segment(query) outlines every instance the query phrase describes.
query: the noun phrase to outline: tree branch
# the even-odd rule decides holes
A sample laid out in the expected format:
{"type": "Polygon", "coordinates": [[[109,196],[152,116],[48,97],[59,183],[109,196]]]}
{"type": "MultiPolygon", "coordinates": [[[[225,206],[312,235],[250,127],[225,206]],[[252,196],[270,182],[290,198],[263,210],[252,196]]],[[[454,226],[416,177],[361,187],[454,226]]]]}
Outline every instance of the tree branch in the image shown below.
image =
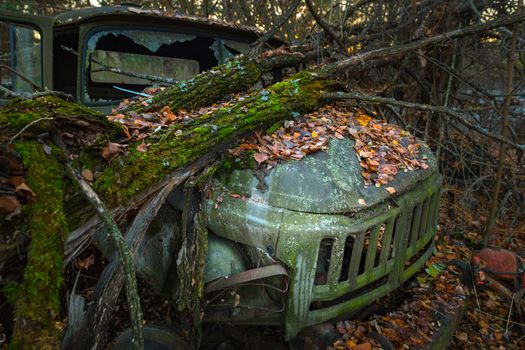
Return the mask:
{"type": "MultiPolygon", "coordinates": [[[[126,76],[131,77],[147,80],[151,82],[155,82],[168,84],[172,85],[178,83],[178,80],[170,78],[167,78],[139,73],[135,73],[124,71],[119,68],[109,66],[91,57],[89,59],[90,62],[100,65],[103,68],[96,70],[92,70],[92,72],[106,71],[126,76]]],[[[64,45],[60,45],[61,49],[65,51],[73,54],[78,56],[78,52],[73,49],[68,47],[64,45]]]]}
{"type": "Polygon", "coordinates": [[[109,211],[89,184],[72,166],[69,161],[69,154],[63,142],[58,135],[55,134],[54,141],[65,153],[65,167],[68,174],[71,179],[78,184],[83,194],[99,215],[106,226],[109,234],[115,243],[119,254],[120,260],[125,276],[126,294],[129,306],[130,316],[132,326],[133,342],[134,348],[140,350],[144,349],[143,322],[143,318],[137,284],[136,273],[131,253],[119,228],[109,211]]]}
{"type": "Polygon", "coordinates": [[[263,36],[259,37],[257,41],[252,44],[253,47],[250,53],[250,56],[254,57],[258,53],[260,48],[272,37],[274,36],[277,31],[291,16],[295,11],[301,1],[302,0],[294,0],[294,1],[287,10],[270,29],[263,36]]]}
{"type": "Polygon", "coordinates": [[[334,93],[324,93],[323,96],[330,100],[360,100],[375,104],[382,104],[391,105],[422,110],[439,113],[443,113],[449,115],[465,126],[485,136],[510,146],[518,150],[523,151],[525,150],[525,144],[517,144],[508,138],[493,134],[467,120],[456,111],[447,107],[435,106],[397,100],[392,98],[388,98],[368,95],[352,92],[345,93],[341,92],[336,92],[334,93]]]}
{"type": "Polygon", "coordinates": [[[322,28],[329,37],[333,38],[343,51],[346,53],[346,47],[342,40],[341,39],[334,31],[319,15],[316,11],[311,0],[305,0],[305,2],[309,10],[309,11],[315,20],[318,25],[322,28]]]}
{"type": "Polygon", "coordinates": [[[525,20],[525,13],[518,13],[513,15],[508,16],[492,21],[478,24],[419,40],[400,45],[377,49],[358,54],[343,60],[329,64],[322,68],[321,71],[327,74],[332,74],[355,65],[363,63],[367,60],[393,55],[401,55],[410,51],[414,51],[421,48],[444,41],[466,36],[523,21],[525,20]]]}

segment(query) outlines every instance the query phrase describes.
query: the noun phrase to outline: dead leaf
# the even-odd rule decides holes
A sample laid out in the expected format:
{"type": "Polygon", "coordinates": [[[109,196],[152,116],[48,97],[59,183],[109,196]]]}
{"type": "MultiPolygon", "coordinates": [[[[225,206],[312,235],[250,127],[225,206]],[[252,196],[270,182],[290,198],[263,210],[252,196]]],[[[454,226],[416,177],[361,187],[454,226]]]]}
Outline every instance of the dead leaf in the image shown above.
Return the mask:
{"type": "Polygon", "coordinates": [[[26,183],[20,183],[20,184],[16,186],[16,191],[17,191],[21,192],[24,196],[27,202],[34,202],[36,199],[36,194],[28,187],[26,183]]]}
{"type": "Polygon", "coordinates": [[[354,341],[350,340],[349,339],[346,343],[346,346],[350,348],[352,348],[356,346],[357,345],[354,341]]]}
{"type": "Polygon", "coordinates": [[[386,187],[385,189],[391,194],[393,194],[397,192],[395,188],[393,187],[386,187]]]}
{"type": "Polygon", "coordinates": [[[4,196],[0,197],[0,213],[3,214],[12,214],[9,216],[15,215],[19,213],[21,209],[21,205],[18,199],[14,196],[4,196]]]}
{"type": "Polygon", "coordinates": [[[351,349],[354,350],[370,350],[372,349],[372,345],[370,343],[366,342],[358,345],[351,349]]]}
{"type": "Polygon", "coordinates": [[[90,266],[92,266],[95,260],[95,258],[94,254],[92,254],[87,257],[83,259],[78,259],[75,264],[77,268],[81,270],[85,270],[89,269],[90,266]]]}
{"type": "Polygon", "coordinates": [[[143,153],[147,152],[148,148],[145,142],[143,140],[142,143],[137,146],[136,145],[136,150],[143,153]]]}
{"type": "Polygon", "coordinates": [[[456,337],[463,342],[467,343],[468,341],[468,334],[464,332],[460,332],[462,333],[458,333],[457,332],[456,337]]]}
{"type": "Polygon", "coordinates": [[[108,161],[112,159],[116,156],[121,152],[122,152],[122,145],[121,145],[117,143],[109,142],[102,150],[102,157],[108,161]]]}
{"type": "Polygon", "coordinates": [[[260,164],[264,162],[269,158],[267,154],[258,152],[254,154],[254,159],[258,162],[256,163],[260,164]]]}
{"type": "Polygon", "coordinates": [[[357,120],[361,126],[367,126],[370,121],[373,118],[365,114],[362,114],[357,117],[357,120]]]}
{"type": "Polygon", "coordinates": [[[364,199],[360,198],[359,197],[358,202],[359,204],[363,206],[366,206],[366,201],[364,199]]]}
{"type": "Polygon", "coordinates": [[[87,181],[92,182],[93,180],[93,174],[91,170],[86,168],[84,168],[81,173],[82,177],[87,181]]]}

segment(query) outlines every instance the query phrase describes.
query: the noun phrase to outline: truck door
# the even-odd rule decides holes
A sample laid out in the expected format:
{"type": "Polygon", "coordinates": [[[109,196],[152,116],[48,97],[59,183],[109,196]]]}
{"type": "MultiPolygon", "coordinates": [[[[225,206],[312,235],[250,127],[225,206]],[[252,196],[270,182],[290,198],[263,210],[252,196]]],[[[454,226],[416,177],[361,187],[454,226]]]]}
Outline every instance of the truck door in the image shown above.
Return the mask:
{"type": "Polygon", "coordinates": [[[53,89],[52,82],[52,39],[53,22],[51,17],[38,16],[6,11],[1,11],[0,16],[0,87],[0,105],[5,104],[16,95],[28,95],[42,88],[53,89]]]}

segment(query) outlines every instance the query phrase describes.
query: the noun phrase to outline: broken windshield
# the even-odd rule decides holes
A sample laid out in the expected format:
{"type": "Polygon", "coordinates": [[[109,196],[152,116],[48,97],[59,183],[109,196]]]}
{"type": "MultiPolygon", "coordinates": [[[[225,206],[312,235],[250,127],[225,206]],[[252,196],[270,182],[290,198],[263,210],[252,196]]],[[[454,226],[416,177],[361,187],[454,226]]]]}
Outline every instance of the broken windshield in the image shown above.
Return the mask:
{"type": "Polygon", "coordinates": [[[101,102],[118,100],[132,95],[117,88],[135,91],[139,91],[146,87],[162,81],[168,82],[191,79],[200,72],[222,63],[227,59],[235,55],[248,50],[248,44],[234,41],[183,33],[130,29],[96,31],[89,37],[84,62],[85,71],[83,84],[84,98],[86,102],[101,102]]]}

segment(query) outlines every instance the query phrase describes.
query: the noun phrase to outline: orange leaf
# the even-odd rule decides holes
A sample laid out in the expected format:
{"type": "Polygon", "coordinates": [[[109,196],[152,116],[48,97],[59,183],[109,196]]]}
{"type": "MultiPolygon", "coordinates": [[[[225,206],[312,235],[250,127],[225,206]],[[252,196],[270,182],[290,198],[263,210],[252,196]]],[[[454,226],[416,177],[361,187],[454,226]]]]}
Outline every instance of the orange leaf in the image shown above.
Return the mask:
{"type": "Polygon", "coordinates": [[[367,342],[366,343],[360,344],[354,347],[352,350],[371,350],[372,348],[371,344],[367,342]]]}
{"type": "Polygon", "coordinates": [[[363,114],[357,117],[357,121],[358,121],[360,125],[365,126],[367,126],[370,121],[373,118],[365,114],[363,114]]]}
{"type": "Polygon", "coordinates": [[[393,187],[386,187],[385,189],[391,194],[392,194],[396,193],[396,189],[393,187]]]}

